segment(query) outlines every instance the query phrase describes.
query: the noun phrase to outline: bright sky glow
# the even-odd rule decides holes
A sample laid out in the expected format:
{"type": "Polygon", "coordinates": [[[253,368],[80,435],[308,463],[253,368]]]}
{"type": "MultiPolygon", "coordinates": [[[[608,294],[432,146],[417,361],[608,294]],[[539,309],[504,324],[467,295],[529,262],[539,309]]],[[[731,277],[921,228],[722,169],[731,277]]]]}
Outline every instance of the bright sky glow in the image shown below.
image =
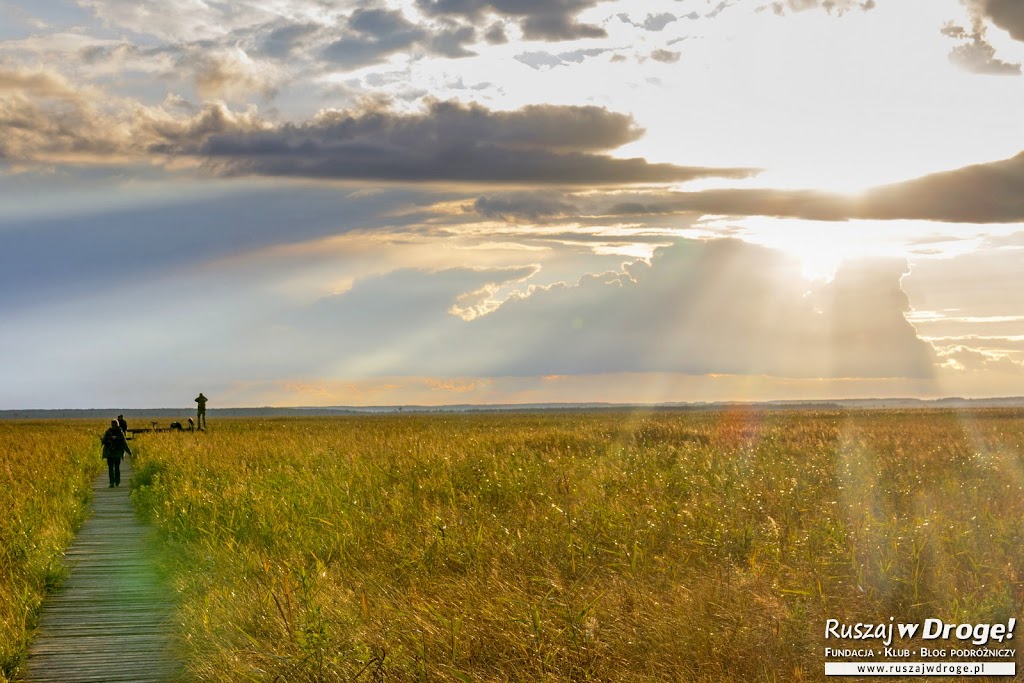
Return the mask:
{"type": "Polygon", "coordinates": [[[577,401],[666,401],[1019,394],[1024,369],[1024,139],[1024,24],[989,0],[613,0],[435,3],[424,0],[330,3],[308,0],[214,0],[0,2],[0,276],[0,408],[186,405],[200,388],[220,406],[577,401]],[[125,371],[147,380],[124,385],[125,371]]]}

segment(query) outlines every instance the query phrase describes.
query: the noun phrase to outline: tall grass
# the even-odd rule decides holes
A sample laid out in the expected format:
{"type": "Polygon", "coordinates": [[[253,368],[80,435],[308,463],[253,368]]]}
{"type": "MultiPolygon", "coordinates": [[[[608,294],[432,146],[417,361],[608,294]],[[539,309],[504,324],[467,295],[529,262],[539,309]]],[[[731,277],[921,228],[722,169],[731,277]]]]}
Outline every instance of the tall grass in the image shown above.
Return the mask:
{"type": "Polygon", "coordinates": [[[0,421],[0,580],[0,681],[10,680],[23,657],[45,593],[64,578],[66,569],[62,563],[62,554],[86,514],[91,481],[102,467],[98,438],[104,428],[93,423],[54,421],[44,422],[0,421]]]}
{"type": "Polygon", "coordinates": [[[205,434],[155,434],[138,441],[134,500],[163,533],[174,559],[171,570],[182,599],[179,628],[193,677],[202,681],[729,681],[820,680],[825,619],[992,621],[1018,615],[1024,592],[1024,415],[1012,412],[727,412],[404,416],[218,422],[205,434]]]}

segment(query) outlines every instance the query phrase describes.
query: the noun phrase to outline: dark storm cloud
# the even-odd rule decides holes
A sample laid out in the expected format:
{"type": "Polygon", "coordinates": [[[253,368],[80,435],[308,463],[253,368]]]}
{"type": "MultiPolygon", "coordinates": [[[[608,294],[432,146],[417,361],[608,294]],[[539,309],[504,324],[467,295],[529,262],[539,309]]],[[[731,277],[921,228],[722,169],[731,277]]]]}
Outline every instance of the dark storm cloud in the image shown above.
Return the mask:
{"type": "Polygon", "coordinates": [[[437,17],[456,17],[476,22],[492,14],[517,20],[525,38],[551,41],[606,37],[606,32],[598,26],[578,23],[576,16],[582,11],[598,4],[604,0],[416,0],[417,7],[427,15],[437,17]]]}
{"type": "Polygon", "coordinates": [[[665,193],[613,204],[607,212],[616,215],[668,214],[689,211],[733,215],[757,215],[831,221],[854,219],[913,219],[952,222],[985,223],[1015,222],[1024,220],[1024,151],[1013,158],[925,176],[917,179],[871,189],[858,196],[852,196],[808,190],[716,190],[688,193],[665,193]]]}
{"type": "Polygon", "coordinates": [[[204,157],[221,173],[328,178],[357,178],[404,181],[455,181],[493,183],[595,184],[680,181],[705,176],[743,177],[752,172],[744,169],[712,169],[649,163],[642,159],[616,159],[598,153],[637,139],[642,132],[629,117],[592,106],[579,107],[536,105],[509,112],[492,112],[478,105],[465,105],[453,102],[433,102],[424,113],[403,115],[379,108],[356,113],[334,112],[324,114],[309,123],[233,133],[229,130],[197,135],[185,130],[173,143],[181,153],[204,157]]]}

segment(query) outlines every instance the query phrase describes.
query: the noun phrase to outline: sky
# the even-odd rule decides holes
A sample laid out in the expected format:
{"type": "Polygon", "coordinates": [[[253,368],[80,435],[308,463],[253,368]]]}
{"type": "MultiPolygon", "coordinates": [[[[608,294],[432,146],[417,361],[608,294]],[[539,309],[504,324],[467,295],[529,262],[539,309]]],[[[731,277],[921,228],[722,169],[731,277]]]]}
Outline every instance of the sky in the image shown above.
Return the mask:
{"type": "Polygon", "coordinates": [[[693,401],[1022,395],[1024,388],[1024,3],[1015,0],[175,0],[0,0],[0,409],[189,406],[201,390],[212,407],[693,401]]]}

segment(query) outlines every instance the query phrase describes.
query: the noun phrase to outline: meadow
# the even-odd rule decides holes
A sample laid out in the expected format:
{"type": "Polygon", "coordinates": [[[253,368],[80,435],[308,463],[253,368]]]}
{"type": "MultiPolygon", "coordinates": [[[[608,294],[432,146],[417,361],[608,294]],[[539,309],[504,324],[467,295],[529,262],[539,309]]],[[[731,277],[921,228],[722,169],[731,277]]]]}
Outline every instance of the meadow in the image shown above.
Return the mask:
{"type": "Polygon", "coordinates": [[[66,574],[61,555],[85,517],[92,479],[104,467],[99,455],[99,441],[95,423],[63,421],[0,421],[0,560],[0,682],[9,680],[22,658],[46,592],[59,584],[66,574]]]}
{"type": "Polygon", "coordinates": [[[191,677],[198,681],[631,681],[821,681],[826,620],[996,622],[1019,616],[1024,590],[1024,418],[1020,411],[733,411],[371,416],[212,421],[207,433],[147,435],[138,439],[132,496],[140,512],[156,526],[165,545],[166,568],[180,597],[177,632],[191,677]]]}

